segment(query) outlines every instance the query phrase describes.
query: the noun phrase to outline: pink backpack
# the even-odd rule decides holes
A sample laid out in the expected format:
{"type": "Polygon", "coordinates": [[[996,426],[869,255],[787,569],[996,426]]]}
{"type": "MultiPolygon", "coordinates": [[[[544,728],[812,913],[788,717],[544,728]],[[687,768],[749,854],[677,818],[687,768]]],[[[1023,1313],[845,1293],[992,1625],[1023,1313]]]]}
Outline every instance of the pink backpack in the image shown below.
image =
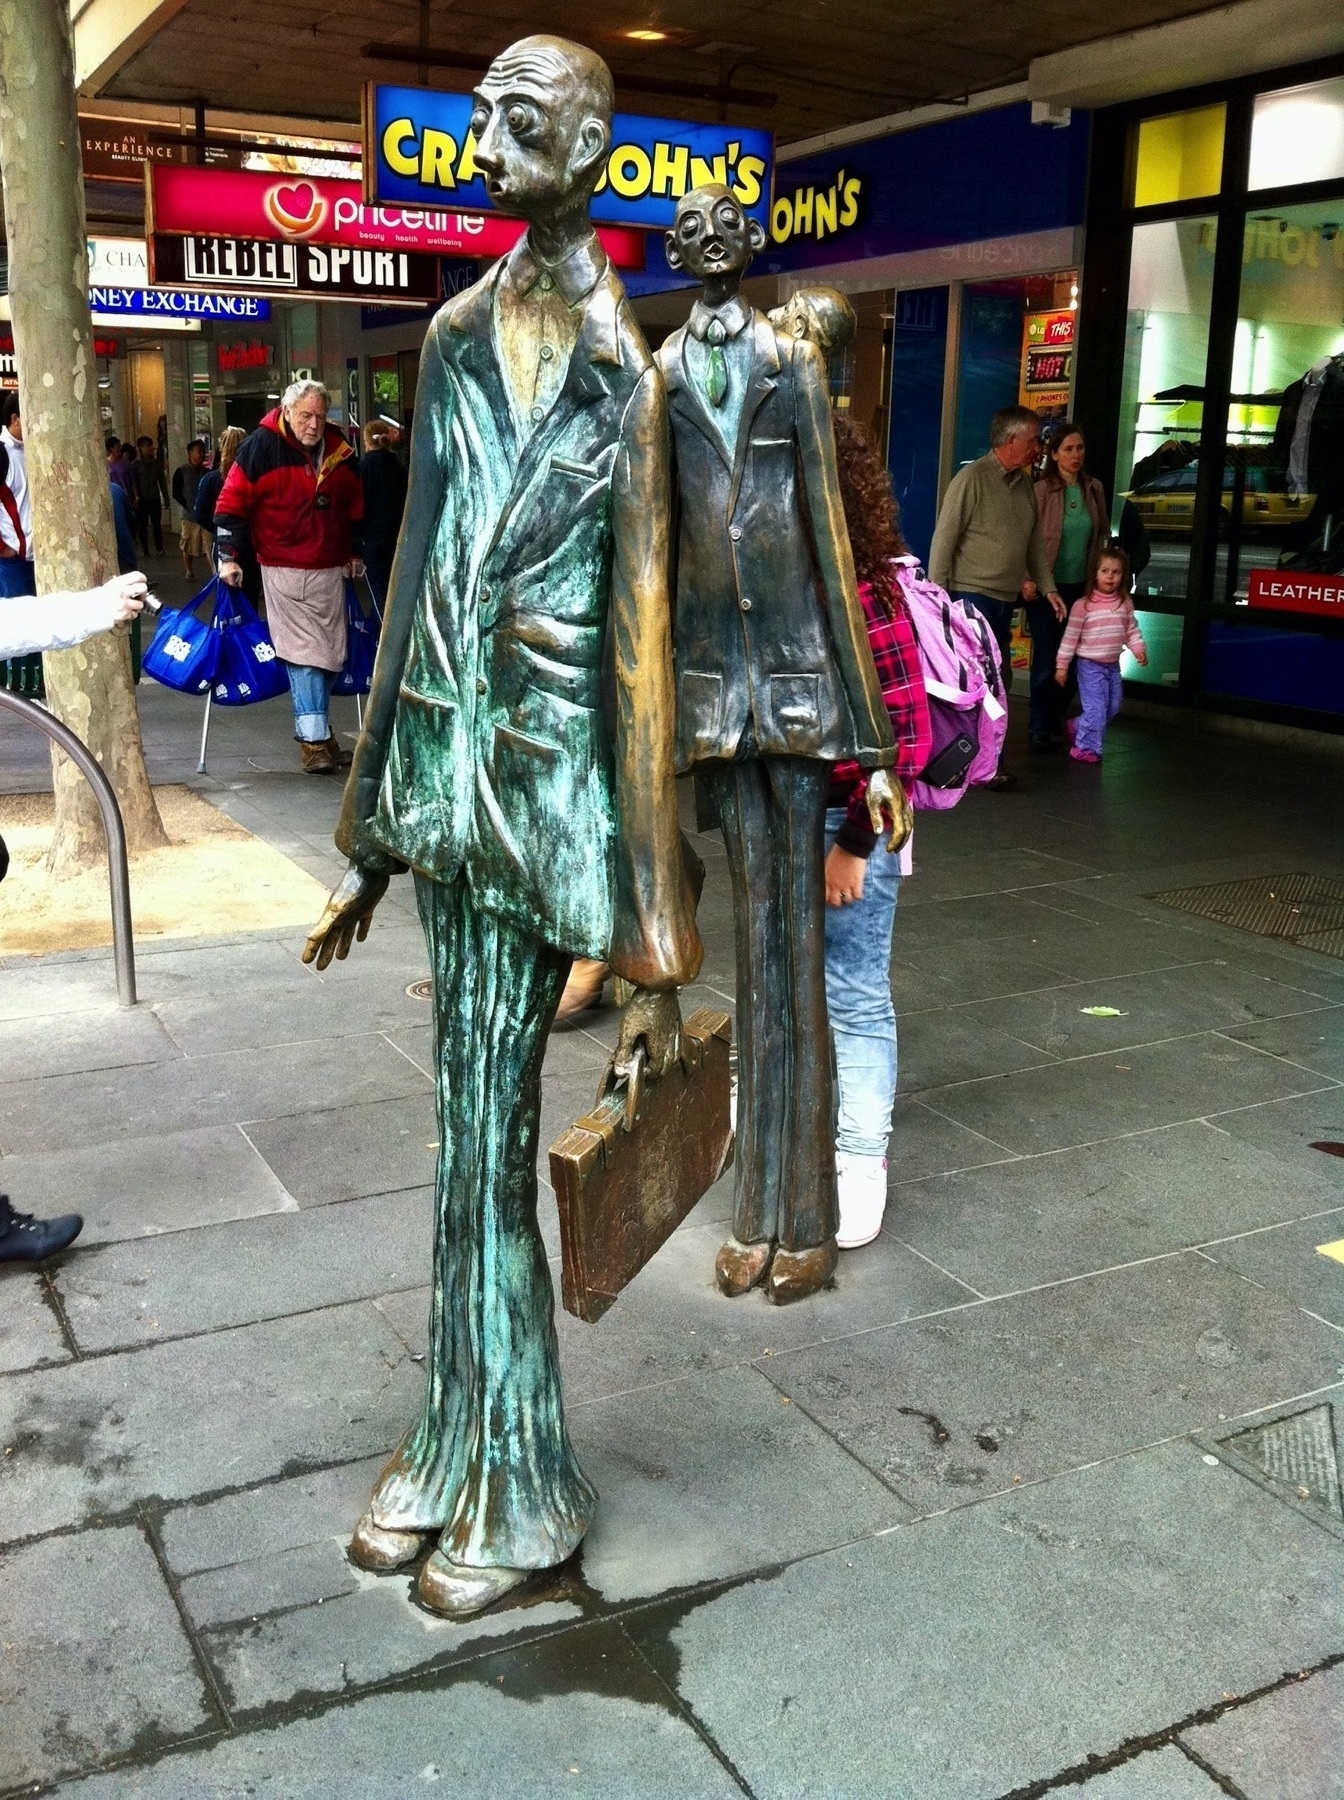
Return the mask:
{"type": "Polygon", "coordinates": [[[930,757],[913,788],[913,803],[917,809],[945,810],[954,807],[969,787],[994,777],[1007,726],[1006,699],[996,644],[983,618],[927,578],[914,557],[898,559],[897,578],[915,632],[928,700],[933,739],[930,757]]]}

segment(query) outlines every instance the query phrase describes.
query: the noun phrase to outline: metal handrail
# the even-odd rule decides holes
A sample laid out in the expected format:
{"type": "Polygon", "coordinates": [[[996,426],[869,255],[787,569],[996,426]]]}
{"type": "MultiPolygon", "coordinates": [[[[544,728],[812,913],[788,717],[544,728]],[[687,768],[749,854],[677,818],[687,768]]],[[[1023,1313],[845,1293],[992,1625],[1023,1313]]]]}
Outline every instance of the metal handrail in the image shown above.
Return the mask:
{"type": "Polygon", "coordinates": [[[127,852],[124,824],[114,791],[103,770],[78,735],[39,704],[0,688],[0,709],[14,713],[40,730],[69,756],[87,779],[98,802],[107,841],[115,965],[119,1003],[127,1008],[137,1002],[127,852]]]}

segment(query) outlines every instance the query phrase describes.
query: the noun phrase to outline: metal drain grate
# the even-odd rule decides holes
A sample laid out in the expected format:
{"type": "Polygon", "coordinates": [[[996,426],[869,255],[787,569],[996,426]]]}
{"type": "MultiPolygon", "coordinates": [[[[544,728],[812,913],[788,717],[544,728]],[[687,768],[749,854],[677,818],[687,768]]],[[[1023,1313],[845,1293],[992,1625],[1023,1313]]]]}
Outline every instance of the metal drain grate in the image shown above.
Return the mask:
{"type": "Polygon", "coordinates": [[[1147,896],[1175,909],[1263,936],[1280,938],[1344,961],[1344,882],[1316,875],[1294,873],[1174,890],[1147,896]]]}
{"type": "Polygon", "coordinates": [[[1297,1499],[1308,1502],[1344,1522],[1344,1500],[1341,1491],[1332,1406],[1325,1403],[1221,1439],[1220,1446],[1271,1482],[1289,1489],[1297,1499]]]}

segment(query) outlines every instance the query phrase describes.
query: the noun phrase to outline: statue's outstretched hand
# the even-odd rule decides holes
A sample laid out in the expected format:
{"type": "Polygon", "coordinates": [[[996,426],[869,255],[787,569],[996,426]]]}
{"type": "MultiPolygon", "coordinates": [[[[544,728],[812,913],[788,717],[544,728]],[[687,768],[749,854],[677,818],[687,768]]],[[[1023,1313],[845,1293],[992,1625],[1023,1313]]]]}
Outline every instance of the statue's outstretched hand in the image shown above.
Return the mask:
{"type": "Polygon", "coordinates": [[[655,1078],[667,1073],[680,1055],[681,1019],[677,990],[636,989],[622,1013],[618,1042],[614,1058],[614,1067],[617,1075],[626,1073],[632,1066],[637,1048],[642,1043],[645,1049],[647,1074],[655,1078]]]}
{"type": "Polygon", "coordinates": [[[319,971],[326,969],[333,957],[344,961],[355,939],[362,941],[367,937],[373,911],[389,885],[388,874],[367,872],[352,862],[339,886],[332,892],[321,917],[306,941],[302,957],[304,964],[315,962],[319,971]]]}
{"type": "Polygon", "coordinates": [[[900,781],[884,769],[876,769],[869,774],[866,795],[866,801],[872,828],[879,839],[889,830],[887,849],[890,854],[899,851],[910,837],[914,823],[913,809],[900,781]],[[884,821],[883,810],[887,811],[888,819],[884,821]]]}

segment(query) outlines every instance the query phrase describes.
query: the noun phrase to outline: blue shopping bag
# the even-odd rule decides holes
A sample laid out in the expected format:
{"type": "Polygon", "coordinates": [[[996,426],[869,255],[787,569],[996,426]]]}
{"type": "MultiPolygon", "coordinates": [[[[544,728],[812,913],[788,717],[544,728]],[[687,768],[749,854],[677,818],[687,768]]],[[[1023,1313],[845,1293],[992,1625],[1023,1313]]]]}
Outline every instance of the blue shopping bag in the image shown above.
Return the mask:
{"type": "Polygon", "coordinates": [[[347,580],[345,586],[345,601],[347,625],[347,655],[345,664],[333,687],[333,694],[346,696],[367,694],[370,689],[382,621],[375,606],[368,615],[363,612],[353,580],[347,580]]]}
{"type": "Polygon", "coordinates": [[[223,598],[216,620],[220,642],[220,652],[212,689],[214,703],[225,706],[243,706],[278,697],[288,691],[288,676],[269,637],[268,630],[240,589],[232,589],[220,582],[223,598]]]}
{"type": "Polygon", "coordinates": [[[162,614],[153,639],[142,659],[142,670],[160,683],[181,692],[200,695],[209,692],[214,684],[219,666],[221,635],[218,625],[220,613],[228,606],[226,585],[213,576],[186,607],[162,614]],[[201,616],[206,601],[212,602],[209,616],[201,616]]]}

